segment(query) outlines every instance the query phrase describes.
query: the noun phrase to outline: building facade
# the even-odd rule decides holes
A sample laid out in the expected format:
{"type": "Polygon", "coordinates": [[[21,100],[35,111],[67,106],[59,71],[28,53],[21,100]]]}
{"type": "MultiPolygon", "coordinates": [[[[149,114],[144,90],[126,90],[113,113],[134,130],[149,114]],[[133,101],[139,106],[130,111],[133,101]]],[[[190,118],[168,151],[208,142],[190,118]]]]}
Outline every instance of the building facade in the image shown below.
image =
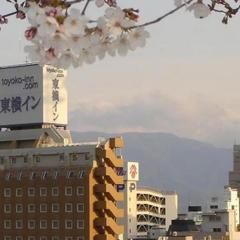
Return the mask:
{"type": "Polygon", "coordinates": [[[152,227],[153,228],[158,228],[166,231],[171,223],[173,219],[177,218],[178,204],[178,197],[175,192],[159,191],[155,189],[147,187],[138,187],[139,175],[139,164],[136,162],[127,162],[127,170],[125,180],[125,199],[124,204],[125,212],[127,213],[124,219],[124,224],[125,230],[123,239],[149,239],[148,235],[152,227]]]}
{"type": "Polygon", "coordinates": [[[207,204],[207,212],[214,212],[217,210],[233,210],[235,215],[235,223],[237,227],[239,224],[239,200],[238,193],[237,189],[234,189],[228,186],[225,186],[223,191],[217,195],[210,198],[209,202],[207,204]]]}
{"type": "MultiPolygon", "coordinates": [[[[37,107],[36,103],[32,106],[29,101],[26,109],[26,102],[20,102],[23,109],[16,111],[16,106],[9,105],[9,110],[0,112],[0,125],[2,116],[7,119],[6,114],[9,115],[9,126],[4,119],[4,124],[0,127],[0,229],[0,240],[116,240],[118,235],[123,233],[123,227],[118,222],[124,215],[123,209],[119,209],[119,204],[124,198],[123,192],[118,192],[117,186],[123,184],[123,176],[118,175],[119,169],[123,168],[124,161],[118,153],[118,149],[123,147],[123,139],[119,137],[106,139],[94,142],[74,144],[65,124],[66,117],[62,122],[55,122],[58,115],[65,113],[56,102],[52,113],[52,105],[43,103],[43,108],[39,107],[38,113],[30,119],[35,113],[37,107]],[[48,107],[50,116],[52,114],[51,122],[42,122],[37,118],[40,113],[46,114],[48,107]],[[27,116],[24,120],[23,111],[27,111],[27,116]],[[20,124],[15,120],[21,118],[20,124]],[[17,114],[16,119],[10,119],[17,114]]],[[[43,88],[36,90],[36,96],[34,92],[25,94],[25,90],[18,94],[17,88],[27,81],[21,79],[32,79],[36,87],[41,85],[41,74],[38,76],[27,70],[33,65],[14,67],[13,73],[9,67],[9,81],[13,83],[12,89],[5,90],[7,95],[4,99],[13,101],[16,97],[22,95],[17,99],[39,100],[39,105],[44,94],[40,94],[43,88]]],[[[55,91],[59,88],[56,82],[56,76],[61,76],[58,70],[49,67],[54,75],[50,76],[55,82],[53,93],[55,101],[55,91]]],[[[61,101],[61,93],[59,89],[59,98],[61,101]]],[[[1,108],[4,101],[0,100],[1,108]]],[[[46,116],[47,121],[51,118],[46,116]]],[[[4,88],[1,84],[0,88],[4,88]]]]}

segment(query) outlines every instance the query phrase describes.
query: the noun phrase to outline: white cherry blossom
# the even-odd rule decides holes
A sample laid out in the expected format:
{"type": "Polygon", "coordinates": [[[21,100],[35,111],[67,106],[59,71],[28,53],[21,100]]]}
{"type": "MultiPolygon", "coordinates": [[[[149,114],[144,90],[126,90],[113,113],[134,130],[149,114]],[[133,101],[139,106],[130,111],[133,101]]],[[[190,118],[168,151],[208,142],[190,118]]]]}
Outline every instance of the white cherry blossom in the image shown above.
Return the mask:
{"type": "Polygon", "coordinates": [[[85,29],[88,22],[88,18],[85,16],[81,16],[79,10],[77,9],[71,9],[70,14],[65,20],[63,25],[67,34],[74,35],[76,35],[83,34],[85,29]]]}
{"type": "Polygon", "coordinates": [[[190,11],[193,11],[195,17],[198,18],[205,18],[209,16],[211,12],[208,6],[201,2],[195,2],[197,3],[193,3],[189,8],[190,11]]]}
{"type": "Polygon", "coordinates": [[[120,56],[126,56],[128,52],[130,49],[130,43],[127,35],[122,35],[118,37],[114,43],[115,44],[116,44],[117,51],[120,56]]]}
{"type": "Polygon", "coordinates": [[[135,29],[129,33],[129,41],[130,47],[133,51],[134,50],[138,47],[144,47],[146,44],[146,39],[150,37],[149,33],[145,30],[143,29],[145,28],[139,28],[135,29]]]}
{"type": "Polygon", "coordinates": [[[37,4],[33,2],[29,2],[30,6],[29,8],[22,8],[21,10],[25,12],[28,19],[28,20],[32,26],[37,26],[39,23],[39,19],[41,18],[43,18],[41,17],[45,15],[45,13],[44,9],[39,7],[38,4],[37,4]]]}
{"type": "Polygon", "coordinates": [[[38,35],[40,35],[42,37],[48,37],[48,38],[54,35],[59,28],[59,24],[58,23],[54,17],[42,16],[39,20],[38,35]]]}
{"type": "Polygon", "coordinates": [[[103,0],[95,0],[95,3],[97,7],[102,7],[104,5],[105,1],[103,0]]]}

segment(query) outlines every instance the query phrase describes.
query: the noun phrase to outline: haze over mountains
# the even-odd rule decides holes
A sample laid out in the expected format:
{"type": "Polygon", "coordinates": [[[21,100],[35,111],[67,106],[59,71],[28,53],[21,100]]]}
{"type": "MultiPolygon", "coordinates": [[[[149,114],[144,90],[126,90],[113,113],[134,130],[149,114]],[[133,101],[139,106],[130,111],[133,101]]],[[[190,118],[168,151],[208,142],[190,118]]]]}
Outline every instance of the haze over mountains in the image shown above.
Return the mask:
{"type": "Polygon", "coordinates": [[[228,184],[228,173],[232,168],[232,149],[219,148],[207,143],[200,142],[195,140],[181,138],[171,134],[161,133],[136,133],[110,134],[95,132],[72,132],[74,142],[87,141],[96,141],[98,137],[105,137],[121,135],[124,137],[125,145],[122,153],[126,161],[138,161],[140,164],[140,185],[150,186],[162,190],[171,190],[176,191],[179,195],[180,211],[184,211],[187,204],[200,204],[205,202],[210,196],[215,195],[218,191],[222,190],[224,186],[228,184]]]}

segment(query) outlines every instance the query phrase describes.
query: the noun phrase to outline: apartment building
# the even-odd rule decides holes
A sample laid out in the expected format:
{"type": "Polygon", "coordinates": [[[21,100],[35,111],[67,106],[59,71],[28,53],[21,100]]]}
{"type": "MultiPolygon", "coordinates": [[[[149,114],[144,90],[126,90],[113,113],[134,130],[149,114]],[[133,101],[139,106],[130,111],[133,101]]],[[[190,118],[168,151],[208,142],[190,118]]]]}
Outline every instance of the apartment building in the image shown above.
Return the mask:
{"type": "Polygon", "coordinates": [[[124,197],[123,193],[117,191],[117,186],[123,184],[123,177],[118,174],[124,163],[122,158],[118,153],[118,149],[122,148],[124,143],[121,137],[111,138],[89,143],[73,143],[70,132],[67,128],[66,91],[64,83],[65,74],[63,70],[47,66],[41,67],[35,64],[14,66],[0,69],[0,119],[0,239],[5,240],[116,240],[118,235],[123,233],[123,226],[117,223],[123,216],[123,210],[118,207],[124,197]],[[30,91],[26,84],[27,84],[34,86],[30,91]]]}

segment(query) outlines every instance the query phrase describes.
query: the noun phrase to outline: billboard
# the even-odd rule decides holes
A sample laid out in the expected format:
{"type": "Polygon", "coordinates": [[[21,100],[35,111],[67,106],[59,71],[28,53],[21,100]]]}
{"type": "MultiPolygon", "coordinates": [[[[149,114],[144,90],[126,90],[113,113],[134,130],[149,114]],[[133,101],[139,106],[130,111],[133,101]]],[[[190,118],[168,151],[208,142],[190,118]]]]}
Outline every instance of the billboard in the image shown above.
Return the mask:
{"type": "Polygon", "coordinates": [[[127,165],[127,180],[134,181],[139,181],[139,163],[137,162],[128,162],[127,165]]]}
{"type": "Polygon", "coordinates": [[[47,65],[43,67],[37,64],[26,64],[23,65],[0,68],[0,127],[6,127],[26,125],[44,124],[44,123],[64,126],[67,125],[67,93],[65,85],[66,71],[47,65]]]}

